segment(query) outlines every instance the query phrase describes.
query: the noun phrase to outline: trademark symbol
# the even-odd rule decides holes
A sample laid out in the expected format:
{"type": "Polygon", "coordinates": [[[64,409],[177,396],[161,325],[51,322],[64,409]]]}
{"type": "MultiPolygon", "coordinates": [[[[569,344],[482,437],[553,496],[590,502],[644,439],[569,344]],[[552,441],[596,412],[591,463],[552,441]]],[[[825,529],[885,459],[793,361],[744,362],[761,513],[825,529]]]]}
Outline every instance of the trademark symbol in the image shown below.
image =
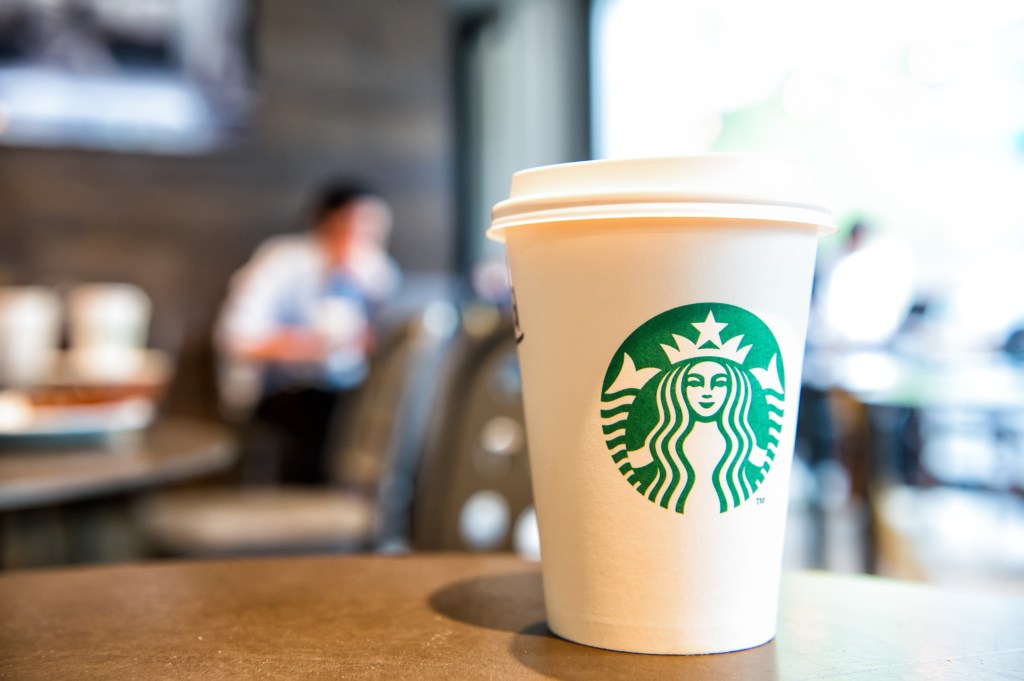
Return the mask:
{"type": "Polygon", "coordinates": [[[759,505],[763,504],[765,502],[765,498],[763,497],[760,497],[756,498],[756,503],[759,505]]]}

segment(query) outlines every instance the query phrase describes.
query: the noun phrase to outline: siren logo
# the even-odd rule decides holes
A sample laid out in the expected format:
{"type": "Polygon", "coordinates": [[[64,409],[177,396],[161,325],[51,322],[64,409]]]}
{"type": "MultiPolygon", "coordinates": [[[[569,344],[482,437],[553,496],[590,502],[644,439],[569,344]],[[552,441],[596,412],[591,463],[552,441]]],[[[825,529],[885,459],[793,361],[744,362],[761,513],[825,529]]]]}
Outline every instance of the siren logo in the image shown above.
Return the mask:
{"type": "Polygon", "coordinates": [[[614,354],[604,380],[602,395],[602,427],[612,459],[631,487],[655,504],[678,513],[701,511],[724,513],[750,499],[768,473],[777,451],[784,407],[785,382],[781,354],[774,336],[764,321],[742,308],[718,302],[686,305],[659,314],[635,330],[614,354]]]}

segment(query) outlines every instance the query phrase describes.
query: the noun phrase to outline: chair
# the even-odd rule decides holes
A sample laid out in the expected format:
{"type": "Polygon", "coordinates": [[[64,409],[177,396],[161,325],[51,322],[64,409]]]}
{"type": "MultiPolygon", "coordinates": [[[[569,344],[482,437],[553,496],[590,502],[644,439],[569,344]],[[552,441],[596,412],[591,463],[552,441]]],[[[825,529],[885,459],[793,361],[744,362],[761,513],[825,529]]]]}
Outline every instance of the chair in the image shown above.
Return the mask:
{"type": "Polygon", "coordinates": [[[427,447],[422,460],[413,507],[412,532],[413,547],[423,550],[515,550],[525,557],[538,556],[536,523],[532,503],[520,381],[512,322],[492,308],[470,307],[463,314],[462,333],[452,347],[427,447]]]}
{"type": "Polygon", "coordinates": [[[271,486],[225,487],[174,491],[155,496],[142,504],[138,517],[145,537],[156,553],[197,556],[300,552],[317,550],[338,551],[366,550],[378,547],[405,529],[402,519],[411,494],[399,495],[403,480],[409,479],[425,421],[423,411],[433,382],[431,372],[437,365],[436,358],[450,338],[451,327],[444,318],[456,315],[448,302],[432,303],[386,336],[375,358],[368,378],[360,392],[349,430],[343,433],[334,457],[333,486],[326,488],[271,486]]]}

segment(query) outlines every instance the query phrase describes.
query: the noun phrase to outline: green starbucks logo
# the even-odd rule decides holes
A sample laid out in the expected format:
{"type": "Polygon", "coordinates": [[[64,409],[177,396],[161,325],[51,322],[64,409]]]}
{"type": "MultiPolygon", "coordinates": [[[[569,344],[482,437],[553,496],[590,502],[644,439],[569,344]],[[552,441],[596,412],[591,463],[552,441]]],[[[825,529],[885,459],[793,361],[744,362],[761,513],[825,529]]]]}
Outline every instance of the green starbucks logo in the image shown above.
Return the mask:
{"type": "Polygon", "coordinates": [[[601,416],[604,435],[613,461],[631,486],[650,501],[679,513],[696,504],[724,513],[751,498],[769,471],[777,450],[784,407],[785,383],[781,353],[774,335],[764,322],[743,308],[721,303],[703,303],[682,306],[657,315],[636,329],[620,346],[612,358],[603,383],[601,416]]]}

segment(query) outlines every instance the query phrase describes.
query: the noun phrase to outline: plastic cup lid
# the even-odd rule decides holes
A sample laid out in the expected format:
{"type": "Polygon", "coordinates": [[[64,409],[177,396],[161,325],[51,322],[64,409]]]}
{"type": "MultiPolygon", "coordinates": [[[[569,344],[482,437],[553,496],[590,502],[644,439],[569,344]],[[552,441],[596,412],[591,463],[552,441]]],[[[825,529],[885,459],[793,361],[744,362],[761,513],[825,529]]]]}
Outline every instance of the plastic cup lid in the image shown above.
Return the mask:
{"type": "Polygon", "coordinates": [[[519,171],[513,175],[509,198],[494,207],[488,237],[504,242],[504,230],[530,224],[598,219],[660,218],[702,218],[759,221],[815,229],[820,236],[834,233],[836,229],[829,210],[811,193],[804,166],[792,158],[780,155],[748,153],[712,153],[682,157],[602,160],[546,166],[519,171]]]}

